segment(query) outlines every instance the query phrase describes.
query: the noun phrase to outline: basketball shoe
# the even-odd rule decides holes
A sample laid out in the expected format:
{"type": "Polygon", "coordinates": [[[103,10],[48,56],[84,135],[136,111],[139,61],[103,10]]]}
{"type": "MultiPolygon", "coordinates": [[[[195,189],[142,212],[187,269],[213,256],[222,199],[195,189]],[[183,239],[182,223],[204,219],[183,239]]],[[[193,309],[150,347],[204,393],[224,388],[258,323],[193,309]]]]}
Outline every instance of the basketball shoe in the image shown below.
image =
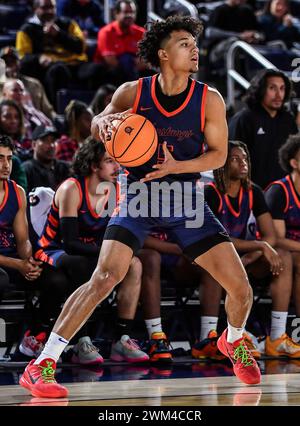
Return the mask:
{"type": "Polygon", "coordinates": [[[24,335],[22,341],[19,346],[19,351],[23,354],[27,356],[37,358],[43,350],[46,339],[46,333],[42,332],[37,335],[36,336],[32,335],[30,330],[27,330],[24,335]]]}
{"type": "Polygon", "coordinates": [[[251,353],[254,358],[257,359],[261,358],[261,353],[250,334],[248,332],[244,332],[243,335],[243,337],[247,346],[251,353]]]}
{"type": "Polygon", "coordinates": [[[63,398],[68,396],[68,390],[63,386],[57,383],[54,376],[56,368],[56,362],[52,359],[48,358],[43,360],[40,364],[34,365],[35,360],[32,360],[27,366],[23,374],[20,379],[19,384],[23,387],[29,390],[32,396],[36,397],[47,398],[63,398]]]}
{"type": "Polygon", "coordinates": [[[248,384],[256,384],[260,383],[261,379],[261,374],[259,368],[255,359],[254,359],[243,338],[239,339],[232,343],[227,342],[227,327],[218,340],[217,345],[219,349],[224,355],[230,359],[233,365],[233,370],[235,374],[243,383],[248,384]]]}
{"type": "Polygon", "coordinates": [[[151,339],[145,343],[145,348],[143,348],[148,354],[151,362],[172,362],[172,355],[169,348],[168,342],[166,336],[164,332],[155,332],[151,334],[151,339]]]}
{"type": "Polygon", "coordinates": [[[269,336],[267,336],[266,341],[265,351],[266,355],[279,357],[283,356],[291,358],[300,358],[300,345],[294,342],[287,334],[283,334],[282,336],[275,340],[271,340],[269,336]]]}
{"type": "Polygon", "coordinates": [[[126,361],[130,363],[142,362],[149,361],[149,357],[146,353],[141,350],[136,341],[132,339],[127,335],[123,335],[120,340],[112,344],[110,359],[114,361],[126,361]]]}
{"type": "Polygon", "coordinates": [[[217,346],[218,335],[216,330],[211,330],[208,334],[207,338],[195,343],[192,347],[191,353],[193,358],[200,359],[205,359],[222,360],[226,358],[219,350],[217,346]]]}
{"type": "Polygon", "coordinates": [[[99,353],[98,349],[93,345],[91,340],[89,336],[86,336],[79,339],[77,344],[71,349],[73,353],[71,358],[71,362],[76,364],[87,365],[96,365],[104,363],[103,357],[99,353]]]}

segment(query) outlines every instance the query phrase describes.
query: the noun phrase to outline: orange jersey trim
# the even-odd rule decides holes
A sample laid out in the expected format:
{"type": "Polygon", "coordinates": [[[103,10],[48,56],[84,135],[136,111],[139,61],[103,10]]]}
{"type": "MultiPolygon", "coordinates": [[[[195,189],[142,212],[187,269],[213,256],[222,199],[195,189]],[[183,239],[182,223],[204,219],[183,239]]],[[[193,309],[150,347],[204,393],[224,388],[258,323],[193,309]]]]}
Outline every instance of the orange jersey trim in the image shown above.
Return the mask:
{"type": "Polygon", "coordinates": [[[136,113],[140,99],[142,90],[143,80],[141,77],[138,81],[138,84],[136,96],[134,102],[132,109],[132,113],[136,113]]]}
{"type": "Polygon", "coordinates": [[[201,132],[205,131],[204,130],[205,120],[205,112],[206,102],[206,98],[208,87],[206,84],[204,84],[202,97],[201,106],[201,132]]]}
{"type": "Polygon", "coordinates": [[[186,107],[190,100],[194,91],[195,85],[195,80],[192,80],[191,86],[188,94],[185,100],[181,106],[175,110],[171,112],[166,111],[160,104],[156,96],[155,89],[155,83],[158,76],[158,74],[157,74],[152,77],[151,86],[151,96],[155,105],[160,112],[167,117],[171,117],[176,115],[180,112],[186,107]]]}
{"type": "Polygon", "coordinates": [[[11,182],[12,182],[14,187],[18,202],[19,209],[20,208],[22,207],[22,202],[21,197],[19,191],[19,189],[15,181],[12,180],[11,182]]]}

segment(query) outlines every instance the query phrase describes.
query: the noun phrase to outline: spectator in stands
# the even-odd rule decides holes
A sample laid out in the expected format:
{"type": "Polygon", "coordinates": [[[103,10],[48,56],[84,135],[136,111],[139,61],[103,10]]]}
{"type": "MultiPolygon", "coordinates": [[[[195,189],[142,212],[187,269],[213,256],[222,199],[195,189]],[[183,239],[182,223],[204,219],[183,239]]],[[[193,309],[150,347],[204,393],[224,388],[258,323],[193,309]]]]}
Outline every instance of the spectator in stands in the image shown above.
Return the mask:
{"type": "Polygon", "coordinates": [[[0,135],[4,135],[9,136],[12,140],[14,145],[15,153],[12,160],[13,165],[11,174],[11,178],[24,189],[27,190],[27,181],[25,172],[21,162],[23,155],[26,157],[31,155],[31,141],[26,140],[23,136],[24,132],[23,123],[23,114],[21,108],[13,101],[5,100],[0,103],[0,135]]]}
{"type": "Polygon", "coordinates": [[[267,203],[272,215],[278,242],[278,246],[291,252],[293,261],[294,275],[293,289],[294,297],[294,302],[297,317],[300,317],[300,165],[300,137],[297,135],[290,137],[284,145],[280,148],[279,155],[279,161],[282,168],[288,174],[283,178],[272,183],[266,190],[265,195],[267,203]]]}
{"type": "Polygon", "coordinates": [[[289,0],[269,0],[265,5],[262,14],[258,16],[258,21],[261,29],[264,33],[267,41],[281,40],[285,43],[287,48],[291,48],[294,42],[300,42],[300,33],[299,28],[300,20],[290,14],[290,9],[289,0]]]}
{"type": "Polygon", "coordinates": [[[56,17],[56,0],[34,0],[34,16],[25,23],[17,33],[16,46],[21,59],[21,72],[25,74],[37,78],[42,81],[52,104],[54,105],[56,101],[56,92],[61,88],[80,82],[87,82],[95,79],[98,85],[99,76],[97,75],[98,71],[94,64],[87,63],[87,56],[85,52],[85,43],[84,36],[80,28],[76,22],[66,17],[56,17]]]}
{"type": "MultiPolygon", "coordinates": [[[[215,182],[207,185],[205,193],[206,201],[213,212],[223,225],[229,234],[236,249],[241,256],[241,260],[249,275],[258,280],[269,276],[272,302],[271,323],[271,335],[267,338],[265,351],[267,355],[276,356],[282,355],[293,358],[300,356],[300,345],[295,343],[286,333],[287,318],[292,289],[292,259],[289,251],[278,247],[272,219],[267,207],[262,190],[250,181],[250,159],[246,144],[238,141],[230,141],[228,157],[224,167],[214,171],[215,182]],[[260,233],[257,239],[257,229],[260,233]]],[[[222,291],[221,286],[209,275],[204,270],[201,282],[201,305],[203,326],[201,338],[205,337],[210,328],[216,329],[222,291]]],[[[193,356],[213,357],[216,353],[216,348],[213,340],[208,339],[194,346],[193,356]]],[[[254,347],[252,341],[252,354],[256,357],[260,356],[259,351],[254,347]]],[[[250,340],[246,334],[245,339],[250,340]]]]}
{"type": "Polygon", "coordinates": [[[56,114],[46,95],[45,91],[40,81],[34,78],[23,75],[20,71],[20,62],[18,53],[16,49],[10,46],[6,46],[0,50],[0,57],[5,61],[6,67],[6,74],[7,78],[17,79],[22,81],[26,89],[29,93],[31,97],[34,107],[44,113],[49,119],[54,120],[56,116],[56,114]]]}
{"type": "Polygon", "coordinates": [[[70,167],[67,162],[55,159],[55,142],[58,136],[57,131],[54,127],[48,127],[41,125],[34,130],[32,137],[33,159],[25,161],[23,164],[26,173],[28,185],[28,192],[32,190],[35,187],[42,186],[49,187],[55,190],[63,180],[64,181],[70,175],[70,167]]]}
{"type": "Polygon", "coordinates": [[[110,72],[114,72],[113,76],[117,78],[118,83],[129,80],[134,80],[138,78],[140,72],[145,71],[146,67],[137,57],[138,43],[141,39],[145,31],[144,28],[135,25],[136,15],[136,3],[132,0],[118,0],[115,7],[115,16],[116,20],[100,29],[98,36],[98,42],[95,57],[96,62],[104,63],[109,68],[110,72]]]}
{"type": "Polygon", "coordinates": [[[223,66],[224,53],[225,55],[233,41],[242,40],[251,44],[256,44],[260,42],[264,39],[264,36],[258,31],[259,29],[255,14],[251,7],[245,4],[243,0],[228,0],[218,6],[212,11],[205,34],[210,43],[211,52],[210,53],[210,60],[211,64],[216,65],[221,59],[223,66]]]}
{"type": "Polygon", "coordinates": [[[26,200],[25,191],[13,181],[9,179],[12,169],[13,143],[9,137],[5,136],[0,136],[0,203],[1,207],[0,212],[0,299],[3,294],[12,284],[19,289],[28,289],[32,286],[31,282],[38,279],[42,270],[40,266],[41,262],[34,259],[32,255],[32,249],[28,235],[28,228],[26,216],[26,200]]]}
{"type": "Polygon", "coordinates": [[[104,85],[99,88],[89,106],[95,115],[97,115],[104,110],[106,106],[110,103],[112,96],[116,90],[115,86],[111,84],[107,84],[105,85],[104,85]]]}
{"type": "Polygon", "coordinates": [[[85,103],[76,100],[72,100],[68,105],[65,110],[65,123],[67,127],[68,131],[68,135],[62,135],[61,138],[57,140],[56,145],[56,159],[63,160],[68,162],[72,162],[75,154],[84,141],[90,134],[91,123],[93,115],[92,112],[85,103]]]}
{"type": "Polygon", "coordinates": [[[93,38],[96,37],[99,30],[103,25],[105,25],[103,13],[103,7],[98,1],[92,0],[57,0],[57,15],[60,17],[66,16],[76,21],[80,27],[84,34],[86,38],[89,37],[93,38]]]}
{"type": "Polygon", "coordinates": [[[252,79],[244,99],[247,106],[232,117],[229,123],[229,134],[231,139],[235,139],[243,141],[247,146],[250,153],[252,166],[251,175],[254,182],[264,188],[271,182],[285,175],[279,164],[278,159],[278,150],[285,142],[290,134],[294,134],[298,132],[294,116],[286,110],[284,104],[289,100],[291,91],[291,84],[289,79],[283,72],[269,69],[265,69],[258,72],[256,76],[252,79]]]}
{"type": "MultiPolygon", "coordinates": [[[[93,139],[89,139],[82,145],[77,154],[73,166],[75,177],[66,180],[57,190],[39,244],[40,249],[35,253],[36,257],[67,276],[70,284],[66,286],[59,282],[55,288],[50,287],[44,293],[41,299],[45,299],[51,313],[58,315],[62,301],[91,277],[96,265],[105,230],[110,217],[108,214],[102,216],[108,197],[106,191],[117,181],[119,166],[106,152],[104,145],[93,139]],[[99,186],[101,184],[108,184],[107,189],[102,188],[104,192],[99,192],[99,186]]],[[[115,341],[112,347],[111,358],[116,361],[138,362],[145,361],[149,359],[129,337],[131,327],[139,298],[141,279],[141,265],[137,258],[133,257],[127,275],[120,285],[117,297],[118,303],[118,314],[115,341]]],[[[87,364],[100,364],[103,360],[87,335],[85,329],[78,343],[73,349],[72,362],[87,364]]]]}
{"type": "Polygon", "coordinates": [[[31,140],[33,130],[38,126],[41,125],[51,126],[52,124],[51,120],[44,114],[33,106],[31,98],[28,92],[26,92],[24,85],[21,80],[12,79],[8,79],[4,84],[3,89],[3,99],[14,100],[21,108],[23,113],[24,119],[25,138],[31,140]]]}

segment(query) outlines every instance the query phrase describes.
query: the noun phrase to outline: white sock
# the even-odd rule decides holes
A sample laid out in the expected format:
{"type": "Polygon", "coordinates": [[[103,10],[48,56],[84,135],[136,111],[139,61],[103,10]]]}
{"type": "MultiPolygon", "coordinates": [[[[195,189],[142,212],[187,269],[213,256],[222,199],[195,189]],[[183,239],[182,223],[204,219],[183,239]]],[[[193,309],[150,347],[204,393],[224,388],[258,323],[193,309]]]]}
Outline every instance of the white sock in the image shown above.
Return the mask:
{"type": "Polygon", "coordinates": [[[277,339],[283,335],[286,331],[286,327],[287,319],[288,312],[275,311],[271,311],[271,326],[270,339],[273,340],[277,339]]]}
{"type": "Polygon", "coordinates": [[[216,316],[201,316],[201,322],[200,337],[200,341],[201,341],[207,338],[209,333],[211,330],[215,330],[217,329],[218,317],[216,316]]]}
{"type": "Polygon", "coordinates": [[[228,323],[227,342],[232,343],[233,343],[237,340],[242,338],[243,337],[244,327],[238,328],[231,326],[228,321],[227,323],[228,323]]]}
{"type": "Polygon", "coordinates": [[[35,362],[34,363],[34,364],[38,364],[45,359],[50,358],[56,361],[57,362],[61,354],[67,345],[68,345],[69,341],[60,336],[53,332],[52,331],[47,342],[42,352],[35,362]]]}
{"type": "Polygon", "coordinates": [[[149,337],[150,339],[151,337],[153,332],[162,332],[162,328],[161,319],[160,317],[157,318],[149,319],[145,320],[145,322],[147,329],[149,337]]]}

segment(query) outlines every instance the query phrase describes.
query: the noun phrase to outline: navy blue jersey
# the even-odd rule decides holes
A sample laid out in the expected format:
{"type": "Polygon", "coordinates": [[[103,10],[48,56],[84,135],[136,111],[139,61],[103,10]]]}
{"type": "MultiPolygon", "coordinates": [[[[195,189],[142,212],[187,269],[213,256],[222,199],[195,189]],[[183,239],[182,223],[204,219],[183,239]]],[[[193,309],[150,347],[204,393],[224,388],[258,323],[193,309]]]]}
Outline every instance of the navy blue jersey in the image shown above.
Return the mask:
{"type": "Polygon", "coordinates": [[[15,237],[13,231],[13,224],[16,216],[21,206],[21,201],[18,188],[15,182],[11,180],[6,180],[8,181],[4,181],[4,191],[5,193],[4,198],[0,206],[0,255],[12,257],[17,257],[17,250],[15,237]]]}
{"type": "Polygon", "coordinates": [[[256,238],[256,226],[252,211],[253,207],[253,189],[246,190],[241,186],[238,196],[238,212],[234,209],[227,194],[221,194],[214,183],[211,182],[206,185],[212,186],[218,195],[219,197],[219,207],[216,215],[228,233],[230,237],[248,240],[256,238]]]}
{"type": "MultiPolygon", "coordinates": [[[[174,111],[170,112],[166,111],[158,101],[155,91],[155,83],[158,75],[153,75],[155,76],[143,78],[139,80],[136,98],[133,106],[132,111],[145,117],[150,120],[155,127],[158,135],[158,146],[156,152],[148,162],[141,166],[137,167],[127,168],[129,172],[129,180],[138,180],[144,177],[148,173],[154,171],[152,165],[164,162],[163,143],[167,142],[168,148],[176,160],[181,161],[190,160],[200,156],[204,151],[204,138],[205,102],[207,90],[207,85],[196,80],[192,80],[189,92],[185,100],[181,106],[174,111]]],[[[166,176],[161,180],[168,181],[193,181],[200,178],[200,173],[192,173],[188,174],[179,174],[166,176]]]]}
{"type": "Polygon", "coordinates": [[[295,189],[290,175],[288,175],[280,180],[271,183],[265,190],[269,189],[272,185],[279,185],[283,188],[285,195],[285,199],[284,218],[286,229],[286,238],[298,241],[300,241],[300,199],[295,189]]]}
{"type": "MultiPolygon", "coordinates": [[[[78,207],[78,221],[79,239],[85,243],[100,245],[102,241],[105,230],[109,220],[109,216],[102,217],[94,212],[90,205],[87,186],[88,178],[81,177],[79,178],[68,178],[75,182],[78,187],[80,194],[80,201],[78,207]]],[[[58,260],[64,252],[62,242],[62,238],[60,228],[59,210],[55,203],[55,196],[42,234],[38,242],[40,248],[34,256],[39,259],[55,266],[58,260]]]]}

